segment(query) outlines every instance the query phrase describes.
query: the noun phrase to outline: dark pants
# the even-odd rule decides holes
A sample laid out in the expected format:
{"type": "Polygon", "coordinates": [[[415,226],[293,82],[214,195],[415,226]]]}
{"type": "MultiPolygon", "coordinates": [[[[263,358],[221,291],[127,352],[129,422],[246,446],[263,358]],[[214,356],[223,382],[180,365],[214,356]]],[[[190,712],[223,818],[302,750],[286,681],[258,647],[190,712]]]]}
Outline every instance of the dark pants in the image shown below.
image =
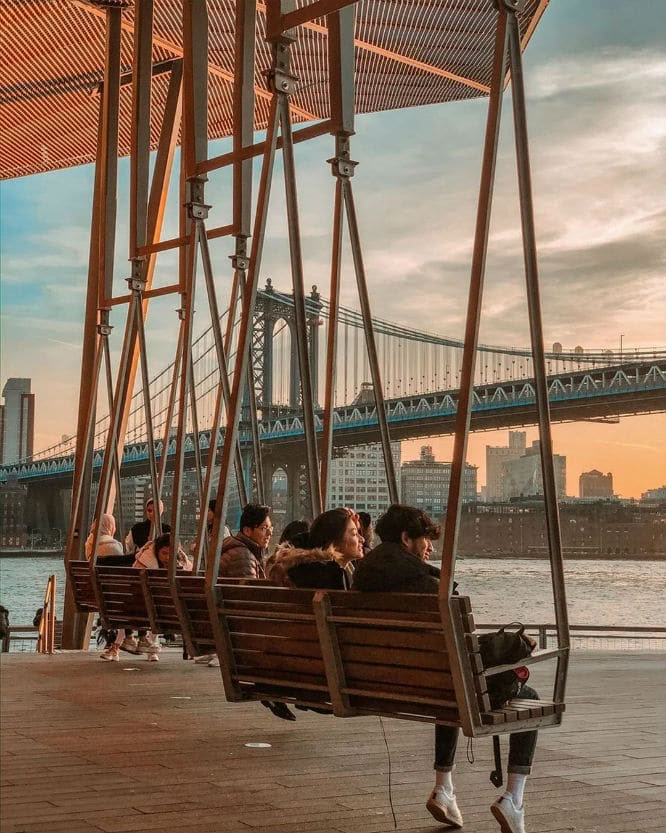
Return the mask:
{"type": "MultiPolygon", "coordinates": [[[[537,741],[538,732],[534,730],[522,732],[510,733],[508,772],[530,774],[537,741]]],[[[444,772],[453,770],[459,732],[459,728],[440,725],[435,726],[435,770],[444,772]]],[[[515,699],[526,699],[535,700],[539,699],[537,692],[525,684],[515,699]]]]}

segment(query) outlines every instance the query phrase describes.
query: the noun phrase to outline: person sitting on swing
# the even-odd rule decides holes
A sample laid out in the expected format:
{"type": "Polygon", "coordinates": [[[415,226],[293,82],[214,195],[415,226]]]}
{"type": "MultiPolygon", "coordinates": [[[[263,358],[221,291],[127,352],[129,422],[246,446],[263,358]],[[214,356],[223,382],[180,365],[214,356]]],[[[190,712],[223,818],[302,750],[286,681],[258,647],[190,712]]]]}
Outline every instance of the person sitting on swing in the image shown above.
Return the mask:
{"type": "MultiPolygon", "coordinates": [[[[395,504],[376,522],[375,531],[382,543],[359,561],[354,574],[352,590],[364,592],[399,592],[439,594],[439,583],[436,568],[426,563],[432,549],[432,541],[439,538],[441,530],[425,512],[413,507],[395,504]]],[[[523,795],[526,779],[530,773],[537,740],[537,730],[511,733],[506,791],[491,805],[491,812],[499,823],[503,833],[525,833],[523,795]]],[[[457,803],[452,779],[459,728],[437,724],[435,728],[435,784],[426,805],[431,815],[440,822],[454,828],[462,828],[463,820],[457,803]]],[[[538,699],[537,691],[523,684],[516,697],[527,699],[538,699]]],[[[533,649],[537,645],[529,637],[524,636],[533,649]]]]}

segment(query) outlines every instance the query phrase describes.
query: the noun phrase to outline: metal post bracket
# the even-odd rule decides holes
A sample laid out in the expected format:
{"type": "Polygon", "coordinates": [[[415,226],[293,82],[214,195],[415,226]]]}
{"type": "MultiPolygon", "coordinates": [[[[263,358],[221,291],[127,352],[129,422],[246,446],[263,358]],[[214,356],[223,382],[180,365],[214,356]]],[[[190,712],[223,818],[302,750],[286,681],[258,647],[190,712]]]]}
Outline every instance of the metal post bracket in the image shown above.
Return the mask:
{"type": "Polygon", "coordinates": [[[190,220],[204,220],[208,218],[208,213],[212,206],[205,203],[205,185],[209,178],[204,174],[197,174],[187,179],[188,199],[185,205],[190,220]]]}
{"type": "Polygon", "coordinates": [[[344,156],[338,156],[328,159],[327,162],[332,165],[331,172],[334,177],[348,179],[354,176],[355,168],[359,163],[344,156]]]}
{"type": "Polygon", "coordinates": [[[131,273],[130,277],[126,279],[129,289],[135,292],[143,292],[145,289],[147,284],[146,269],[146,257],[137,257],[131,259],[131,273]]]}

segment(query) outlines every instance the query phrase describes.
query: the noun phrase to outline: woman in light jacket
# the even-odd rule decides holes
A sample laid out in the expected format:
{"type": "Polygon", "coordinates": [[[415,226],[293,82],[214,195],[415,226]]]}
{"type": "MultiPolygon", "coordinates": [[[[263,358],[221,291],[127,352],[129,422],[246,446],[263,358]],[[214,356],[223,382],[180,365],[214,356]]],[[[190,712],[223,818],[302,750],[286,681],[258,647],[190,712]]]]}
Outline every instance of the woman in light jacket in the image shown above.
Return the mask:
{"type": "MultiPolygon", "coordinates": [[[[100,536],[97,549],[97,559],[102,560],[109,557],[124,555],[123,546],[114,536],[116,528],[115,518],[112,514],[106,513],[101,516],[100,527],[100,536]]],[[[94,521],[90,533],[85,543],[85,554],[87,559],[91,560],[93,553],[93,549],[96,530],[96,525],[94,521]]]]}

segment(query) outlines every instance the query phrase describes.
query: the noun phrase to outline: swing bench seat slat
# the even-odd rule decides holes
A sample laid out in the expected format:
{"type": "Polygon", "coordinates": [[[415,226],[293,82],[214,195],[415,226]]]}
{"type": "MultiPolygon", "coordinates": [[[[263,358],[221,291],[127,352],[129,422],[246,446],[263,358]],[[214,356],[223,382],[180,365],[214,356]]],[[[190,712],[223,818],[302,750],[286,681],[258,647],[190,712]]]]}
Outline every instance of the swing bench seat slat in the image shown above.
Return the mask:
{"type": "MultiPolygon", "coordinates": [[[[302,695],[317,690],[324,706],[338,716],[379,715],[460,726],[467,735],[518,731],[561,723],[563,702],[514,700],[497,709],[491,709],[469,598],[455,596],[450,607],[453,627],[464,655],[449,654],[438,597],[412,594],[366,594],[343,591],[292,590],[287,588],[218,585],[215,589],[217,620],[214,636],[226,695],[232,701],[271,699],[293,704],[308,705],[302,695]]],[[[554,659],[565,650],[540,651],[530,662],[554,659]]]]}

